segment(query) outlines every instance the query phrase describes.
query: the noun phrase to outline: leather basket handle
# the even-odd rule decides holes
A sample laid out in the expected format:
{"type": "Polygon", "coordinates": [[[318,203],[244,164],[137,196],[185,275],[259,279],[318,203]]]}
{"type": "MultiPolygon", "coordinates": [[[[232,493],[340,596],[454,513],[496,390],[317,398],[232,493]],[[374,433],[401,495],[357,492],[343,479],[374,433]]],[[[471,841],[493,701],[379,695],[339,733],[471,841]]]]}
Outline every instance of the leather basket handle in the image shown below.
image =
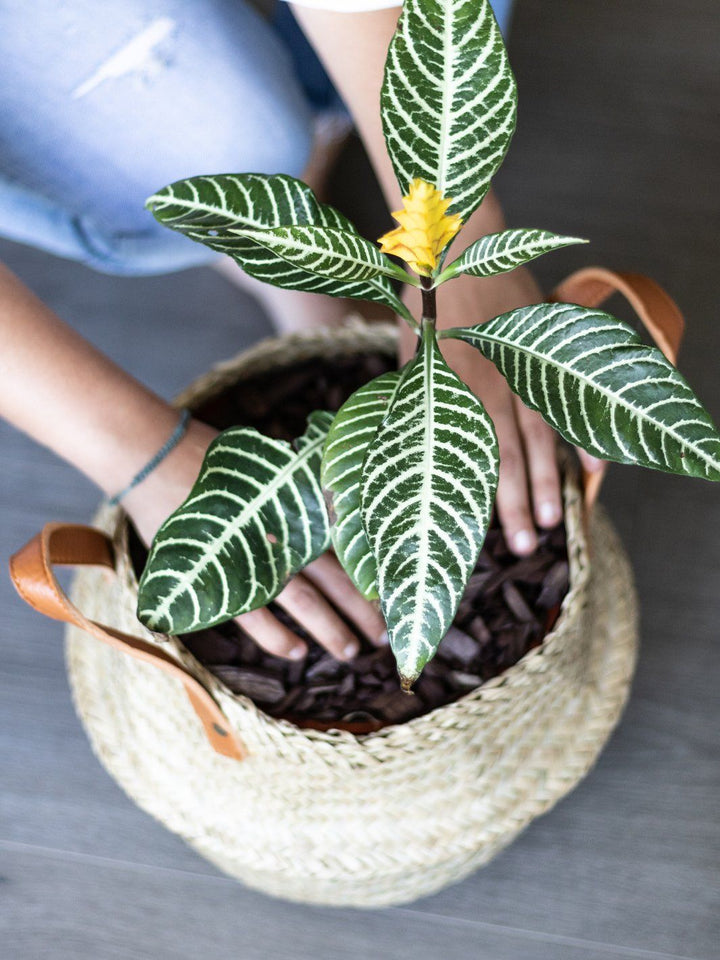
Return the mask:
{"type": "Polygon", "coordinates": [[[193,708],[203,726],[209,743],[218,754],[238,760],[247,757],[247,751],[230,726],[219,706],[206,688],[167,653],[145,641],[88,619],[72,604],[56,579],[53,565],[80,565],[103,566],[115,571],[114,552],[109,537],[94,528],[78,525],[48,524],[30,542],[10,558],[10,570],[12,581],[20,596],[34,609],[54,619],[72,624],[83,629],[108,645],[156,667],[182,683],[193,708]]]}
{"type": "MultiPolygon", "coordinates": [[[[597,267],[583,268],[572,274],[559,284],[548,298],[549,302],[567,302],[590,308],[598,307],[615,292],[621,293],[631,305],[656,344],[670,362],[675,365],[685,326],[684,319],[676,303],[656,282],[643,275],[631,273],[620,273],[597,267]]],[[[583,484],[586,512],[590,512],[597,498],[608,465],[593,473],[583,469],[583,484]]]]}

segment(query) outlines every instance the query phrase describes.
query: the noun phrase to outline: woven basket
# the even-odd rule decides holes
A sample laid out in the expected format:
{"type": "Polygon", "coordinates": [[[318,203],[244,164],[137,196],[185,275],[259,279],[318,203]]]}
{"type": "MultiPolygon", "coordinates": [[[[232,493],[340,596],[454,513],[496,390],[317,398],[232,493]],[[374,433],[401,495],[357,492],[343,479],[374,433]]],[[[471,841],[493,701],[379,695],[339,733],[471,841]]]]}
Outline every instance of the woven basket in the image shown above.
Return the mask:
{"type": "MultiPolygon", "coordinates": [[[[463,878],[509,843],[532,819],[553,807],[589,770],[618,720],[629,692],[637,645],[636,605],[631,571],[615,532],[599,507],[589,514],[571,471],[564,472],[564,497],[571,585],[555,625],[542,644],[501,675],[453,703],[408,722],[362,736],[339,730],[320,732],[268,717],[247,698],[234,694],[203,667],[175,637],[160,637],[145,630],[136,619],[137,584],[128,552],[126,519],[121,509],[102,508],[95,521],[114,543],[96,529],[50,524],[10,560],[16,588],[29,603],[50,616],[76,624],[67,631],[67,665],[77,710],[99,759],[134,800],[221,869],[257,889],[299,902],[373,908],[408,902],[463,878]],[[51,571],[54,564],[95,564],[76,577],[71,605],[51,571]]],[[[341,357],[364,351],[393,352],[396,338],[392,327],[356,324],[344,329],[267,341],[203,377],[178,398],[178,405],[194,407],[246,377],[315,357],[341,357]]],[[[554,298],[596,307],[614,290],[625,294],[668,357],[674,361],[682,332],[682,317],[671,299],[648,278],[592,268],[573,274],[556,290],[554,298]]],[[[585,484],[586,506],[598,492],[585,484]]]]}
{"type": "MultiPolygon", "coordinates": [[[[556,626],[546,640],[511,669],[460,700],[407,723],[358,738],[348,733],[307,731],[265,715],[246,698],[231,693],[190,655],[177,639],[168,638],[163,645],[212,692],[250,754],[242,763],[218,755],[208,744],[180,684],[152,668],[103,645],[75,627],[68,630],[67,661],[76,705],[98,757],[136,802],[226,872],[263,891],[301,902],[372,907],[408,902],[467,875],[513,839],[532,820],[568,792],[589,769],[617,721],[628,693],[636,652],[635,602],[628,562],[607,520],[596,510],[590,530],[594,565],[591,572],[578,488],[568,474],[564,486],[571,585],[556,626]]],[[[243,378],[313,357],[333,358],[364,351],[394,351],[392,328],[355,326],[332,334],[318,333],[265,342],[196,382],[177,402],[191,408],[243,378]]],[[[125,516],[119,509],[103,509],[94,521],[116,541],[117,578],[92,569],[77,576],[72,599],[89,617],[142,636],[136,617],[137,582],[127,553],[125,516]]]]}

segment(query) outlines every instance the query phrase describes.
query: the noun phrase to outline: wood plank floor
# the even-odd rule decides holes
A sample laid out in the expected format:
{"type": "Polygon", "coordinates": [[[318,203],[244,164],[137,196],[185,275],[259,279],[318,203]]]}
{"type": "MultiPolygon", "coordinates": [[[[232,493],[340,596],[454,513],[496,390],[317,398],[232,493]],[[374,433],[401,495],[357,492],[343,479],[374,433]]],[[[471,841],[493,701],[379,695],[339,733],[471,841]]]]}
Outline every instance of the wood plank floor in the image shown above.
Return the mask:
{"type": "MultiPolygon", "coordinates": [[[[602,495],[633,558],[642,606],[642,655],[629,709],[596,767],[582,785],[485,869],[463,883],[407,908],[363,913],[305,908],[271,900],[224,878],[130,802],[94,759],[70,704],[58,625],[40,619],[17,601],[6,577],[0,578],[0,875],[0,953],[9,960],[191,960],[314,960],[438,960],[599,960],[613,958],[714,960],[720,956],[718,865],[720,854],[720,748],[718,744],[720,656],[720,487],[616,467],[602,495]]],[[[719,319],[720,150],[718,60],[720,12],[716,1],[519,0],[511,48],[522,97],[518,135],[498,183],[512,225],[540,226],[591,237],[593,246],[554,254],[538,267],[545,285],[589,260],[660,277],[685,310],[689,326],[680,366],[720,420],[719,319]]],[[[209,270],[143,280],[112,279],[11,244],[0,244],[0,256],[61,314],[117,360],[167,396],[211,364],[269,333],[268,325],[254,304],[209,270]]],[[[49,454],[0,424],[0,557],[5,558],[47,520],[86,521],[98,498],[92,488],[49,454]]]]}

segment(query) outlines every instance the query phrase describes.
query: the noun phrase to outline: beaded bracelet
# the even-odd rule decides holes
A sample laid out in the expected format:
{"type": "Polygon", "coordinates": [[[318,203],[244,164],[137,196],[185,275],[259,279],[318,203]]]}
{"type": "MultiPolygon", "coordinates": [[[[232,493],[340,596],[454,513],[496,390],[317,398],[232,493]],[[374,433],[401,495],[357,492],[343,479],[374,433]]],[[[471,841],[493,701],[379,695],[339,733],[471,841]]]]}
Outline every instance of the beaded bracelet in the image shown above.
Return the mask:
{"type": "Polygon", "coordinates": [[[143,481],[167,456],[178,444],[185,434],[191,417],[190,410],[183,409],[178,423],[172,434],[166,442],[139,472],[133,478],[125,488],[108,500],[109,505],[116,506],[126,495],[143,481]]]}

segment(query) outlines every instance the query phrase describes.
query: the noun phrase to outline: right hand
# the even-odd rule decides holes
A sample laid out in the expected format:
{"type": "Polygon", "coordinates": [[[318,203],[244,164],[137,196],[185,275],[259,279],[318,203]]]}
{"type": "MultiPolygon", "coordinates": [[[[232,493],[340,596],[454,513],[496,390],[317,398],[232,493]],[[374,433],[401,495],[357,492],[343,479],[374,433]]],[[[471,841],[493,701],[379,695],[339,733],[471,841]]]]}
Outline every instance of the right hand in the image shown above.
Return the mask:
{"type": "MultiPolygon", "coordinates": [[[[358,592],[332,552],[326,552],[288,582],[275,601],[309,634],[339,660],[350,660],[359,653],[361,636],[377,647],[387,642],[384,621],[376,607],[358,592]],[[354,629],[347,625],[340,613],[353,624],[354,629]]],[[[206,449],[218,432],[199,421],[192,420],[182,441],[143,482],[126,496],[123,505],[145,543],[149,545],[162,523],[184,501],[197,477],[206,449]]],[[[261,608],[235,617],[237,624],[268,653],[290,659],[300,659],[307,654],[307,644],[272,614],[268,608],[261,608]]]]}
{"type": "MultiPolygon", "coordinates": [[[[561,521],[563,514],[560,476],[557,459],[555,434],[539,414],[527,408],[511,390],[506,380],[493,364],[472,347],[458,340],[441,341],[445,358],[460,378],[481,399],[494,423],[499,445],[500,467],[496,503],[497,514],[508,548],[518,556],[528,556],[538,548],[538,529],[549,529],[561,521]]],[[[485,321],[506,311],[528,304],[542,302],[543,296],[530,272],[521,267],[511,272],[480,280],[465,275],[438,290],[438,327],[465,326],[485,321]]],[[[404,322],[400,329],[400,362],[404,363],[414,355],[417,339],[404,322]]],[[[593,473],[602,469],[603,463],[579,448],[577,452],[585,469],[593,473]]],[[[419,293],[415,288],[408,287],[403,296],[416,317],[420,315],[419,293]]]]}

